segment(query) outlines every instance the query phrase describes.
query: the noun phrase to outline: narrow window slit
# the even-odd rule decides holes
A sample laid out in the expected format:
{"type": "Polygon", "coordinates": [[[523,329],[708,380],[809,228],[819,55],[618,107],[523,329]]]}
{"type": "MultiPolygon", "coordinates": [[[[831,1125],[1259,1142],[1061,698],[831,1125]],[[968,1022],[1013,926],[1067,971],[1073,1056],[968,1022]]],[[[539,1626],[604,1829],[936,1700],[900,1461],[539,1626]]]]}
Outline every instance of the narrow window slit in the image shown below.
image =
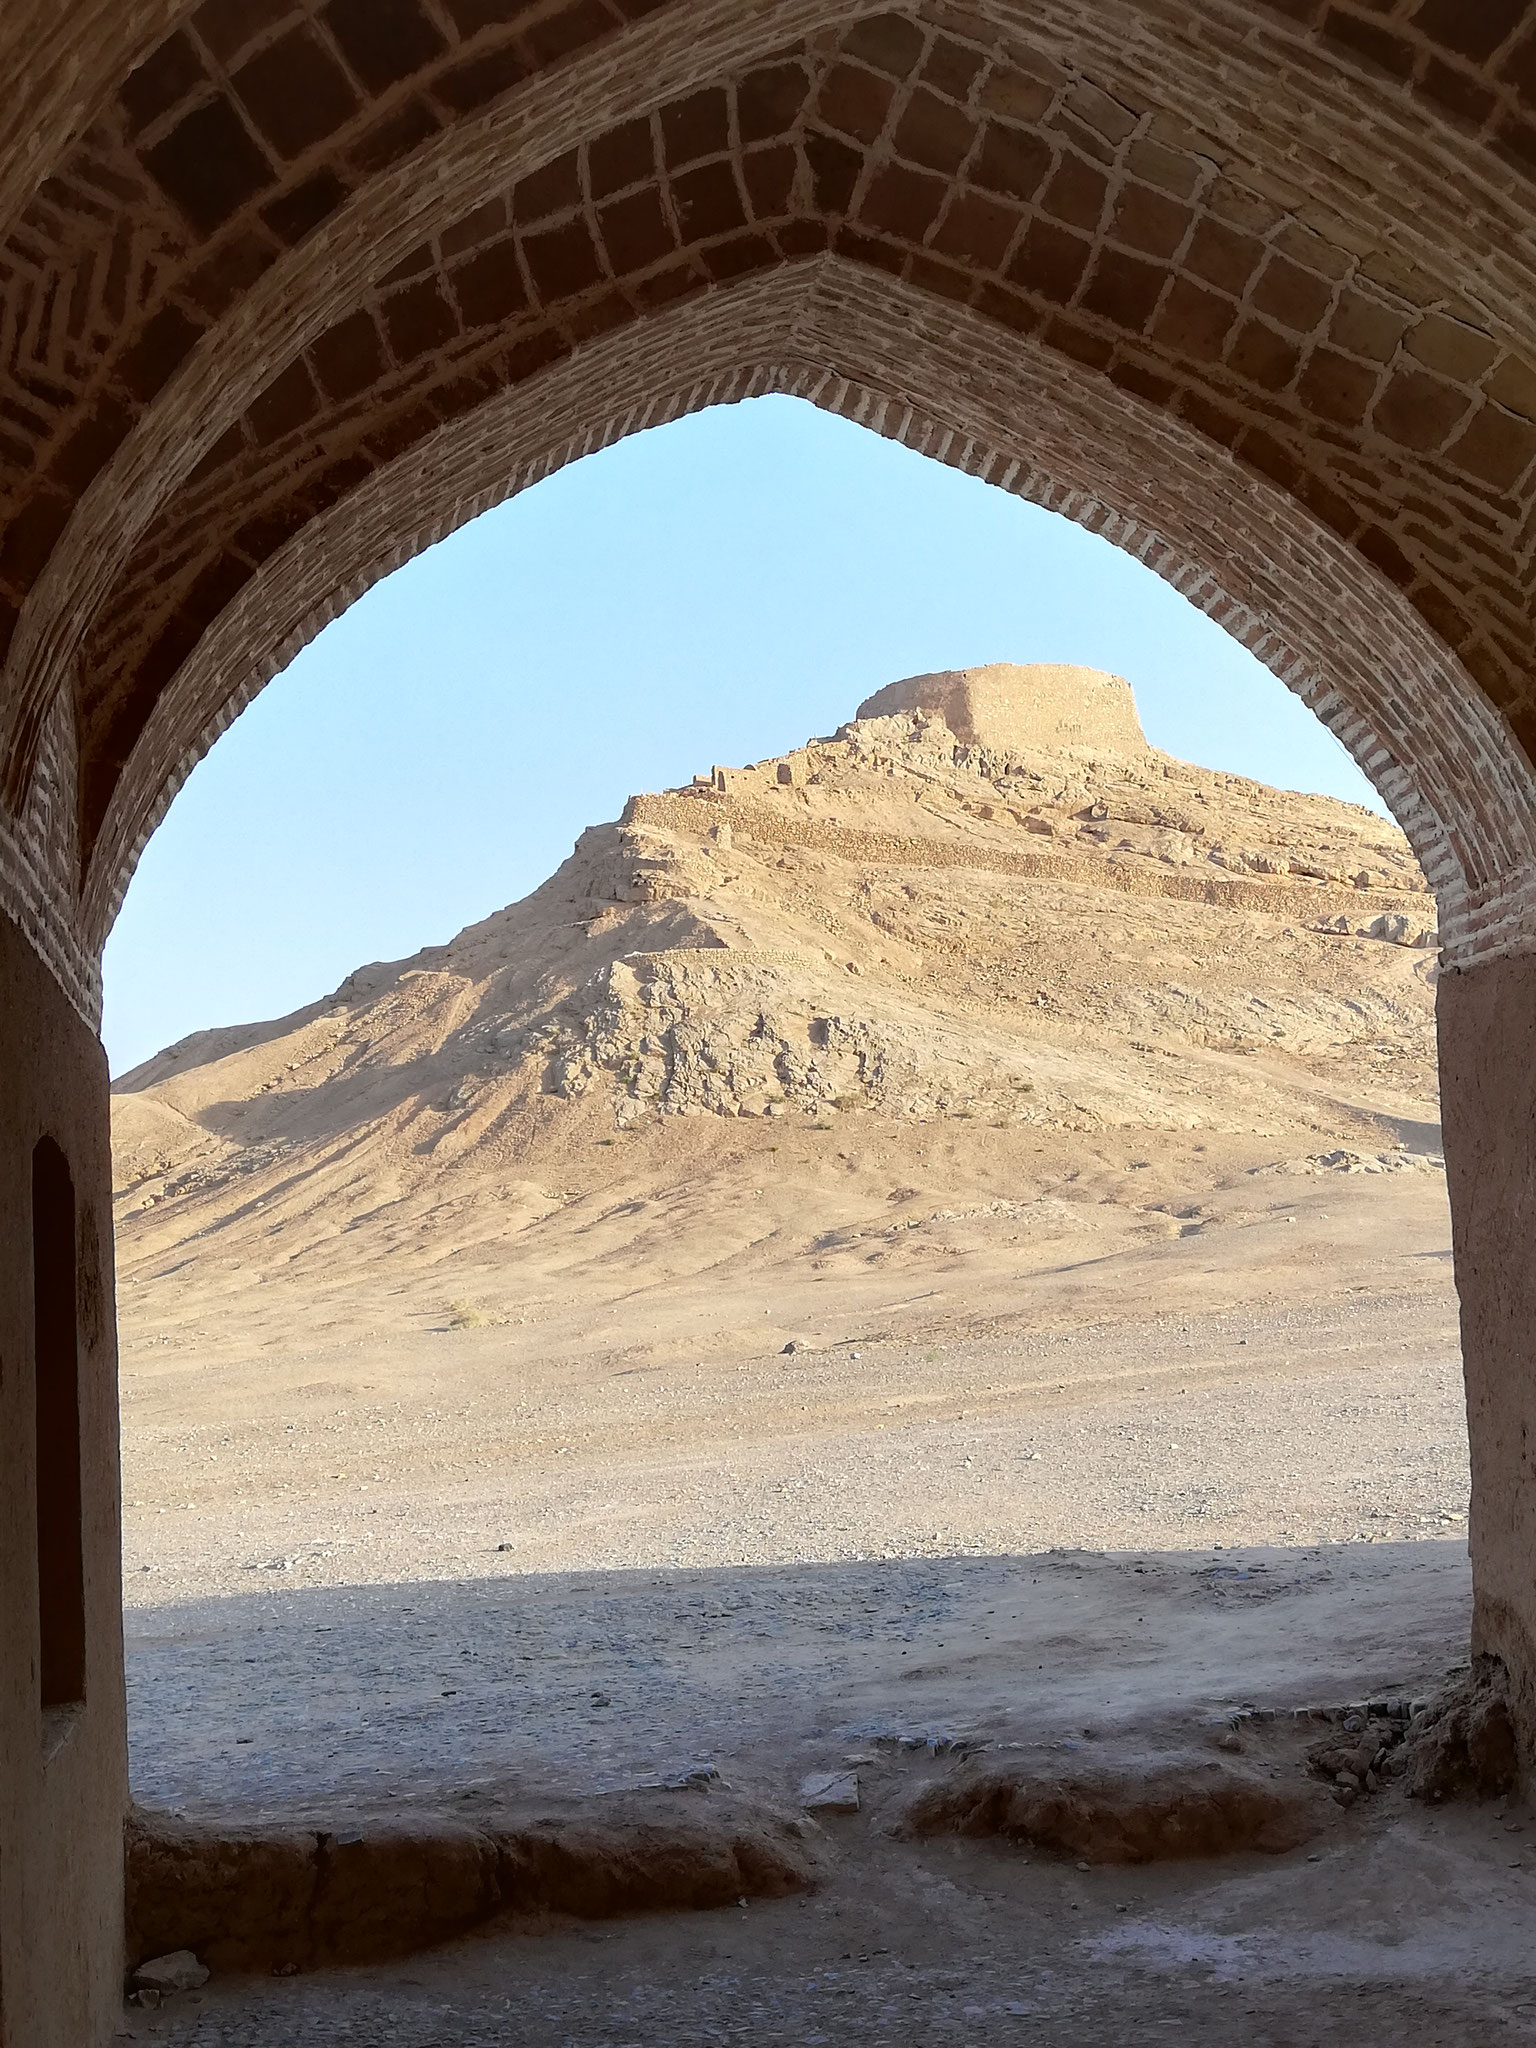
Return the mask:
{"type": "Polygon", "coordinates": [[[75,1193],[67,1161],[56,1143],[45,1136],[33,1150],[33,1226],[36,1519],[40,1704],[45,1711],[83,1701],[85,1694],[85,1641],[76,1266],[77,1262],[75,1193]]]}

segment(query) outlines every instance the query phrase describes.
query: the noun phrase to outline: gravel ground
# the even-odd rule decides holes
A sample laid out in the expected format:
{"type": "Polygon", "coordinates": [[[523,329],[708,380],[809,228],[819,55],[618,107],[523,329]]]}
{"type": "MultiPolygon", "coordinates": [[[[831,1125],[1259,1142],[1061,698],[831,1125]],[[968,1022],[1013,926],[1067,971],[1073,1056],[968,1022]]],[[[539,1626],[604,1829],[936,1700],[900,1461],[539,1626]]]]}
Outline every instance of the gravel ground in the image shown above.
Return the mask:
{"type": "Polygon", "coordinates": [[[788,1795],[803,1775],[878,1737],[926,1742],[1078,1739],[1082,1728],[1187,1731],[1247,1702],[1284,1709],[1429,1687],[1463,1653],[1469,1585],[1464,1543],[1444,1540],[1390,1545],[1025,1556],[664,1573],[566,1574],[441,1586],[354,1588],[192,1603],[129,1617],[133,1786],[142,1801],[195,1813],[470,1803],[458,1808],[610,1791],[707,1763],[768,1798],[788,1795]]]}
{"type": "Polygon", "coordinates": [[[360,1368],[357,1357],[310,1356],[303,1395],[244,1416],[211,1379],[197,1420],[128,1414],[125,1597],[133,1610],[203,1594],[583,1570],[670,1569],[1085,1548],[1392,1539],[1464,1528],[1467,1503],[1465,1424],[1453,1298],[1389,1292],[1378,1296],[1126,1318],[1058,1330],[940,1328],[917,1343],[876,1333],[738,1360],[602,1361],[580,1376],[563,1365],[521,1361],[509,1388],[497,1330],[417,1340],[413,1353],[360,1368]]]}

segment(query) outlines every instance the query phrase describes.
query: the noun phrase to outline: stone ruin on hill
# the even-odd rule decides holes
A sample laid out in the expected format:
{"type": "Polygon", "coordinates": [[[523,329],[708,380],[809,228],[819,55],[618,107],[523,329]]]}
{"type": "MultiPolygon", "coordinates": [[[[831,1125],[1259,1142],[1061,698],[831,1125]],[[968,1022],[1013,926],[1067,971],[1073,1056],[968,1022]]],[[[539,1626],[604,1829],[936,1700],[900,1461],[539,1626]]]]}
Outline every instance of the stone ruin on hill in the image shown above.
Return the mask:
{"type": "Polygon", "coordinates": [[[273,1152],[323,1132],[411,1130],[412,1158],[447,1160],[497,1134],[522,1146],[558,1142],[558,1128],[622,1133],[661,1116],[971,1118],[1001,1127],[1268,1130],[1294,1114],[1284,1074],[1263,1083],[1203,1056],[1268,1051],[1295,1061],[1298,1076],[1367,1057],[1416,1073],[1432,1057],[1434,908],[1406,840],[1372,811],[1190,766],[1148,745],[1126,680],[1079,666],[994,664],[908,678],[876,693],[832,736],[681,789],[631,797],[619,822],[590,827],[560,870],[528,897],[412,960],[360,969],[328,1000],[278,1026],[202,1035],[124,1078],[136,1109],[120,1100],[119,1147],[159,1162],[171,1131],[208,1103],[253,1105],[234,1137],[166,1180],[184,1191],[190,1173],[266,1172],[273,1152]]]}
{"type": "Polygon", "coordinates": [[[855,719],[862,721],[903,712],[938,713],[957,740],[996,752],[1085,748],[1108,753],[1146,753],[1148,749],[1129,682],[1116,675],[1079,665],[994,663],[976,667],[917,675],[888,685],[860,704],[855,719]]]}
{"type": "MultiPolygon", "coordinates": [[[[1136,1095],[1162,1102],[1154,1117],[1198,1121],[1165,1070],[1154,1087],[1115,1071],[1087,1072],[1119,1031],[1135,1040],[1132,1068],[1151,1054],[1140,1036],[1251,1050],[1256,1013],[1275,1042],[1310,1048],[1333,1035],[1357,998],[1308,961],[1258,968],[1282,985],[1166,996],[1137,897],[1186,906],[1176,947],[1216,957],[1231,947],[1234,920],[1256,912],[1238,947],[1250,953],[1270,921],[1295,920],[1312,933],[1387,940],[1423,952],[1435,943],[1422,877],[1398,833],[1365,812],[1183,765],[1148,745],[1126,679],[1077,665],[1000,663],[910,677],[876,692],[834,736],[748,768],[716,768],[686,789],[630,799],[614,847],[609,827],[585,836],[589,895],[689,920],[660,940],[634,927],[628,947],[544,1027],[550,1091],[571,1100],[605,1077],[621,1129],[653,1113],[746,1116],[866,1109],[888,1116],[962,1115],[1080,1127],[1138,1117],[1136,1095]],[[1052,989],[1063,960],[1082,950],[1066,890],[1092,890],[1120,961],[1084,960],[1052,989]],[[1029,923],[1064,912],[1051,965],[1022,964],[1040,939],[1029,923]],[[859,913],[835,944],[831,908],[853,887],[859,913]],[[1051,1043],[1076,1010],[1095,1052],[1051,1043]],[[1014,1008],[1023,996],[1034,1021],[1022,1031],[1014,1008]]],[[[1399,1013],[1397,998],[1365,1006],[1390,1035],[1425,1003],[1423,990],[1399,1013]]]]}

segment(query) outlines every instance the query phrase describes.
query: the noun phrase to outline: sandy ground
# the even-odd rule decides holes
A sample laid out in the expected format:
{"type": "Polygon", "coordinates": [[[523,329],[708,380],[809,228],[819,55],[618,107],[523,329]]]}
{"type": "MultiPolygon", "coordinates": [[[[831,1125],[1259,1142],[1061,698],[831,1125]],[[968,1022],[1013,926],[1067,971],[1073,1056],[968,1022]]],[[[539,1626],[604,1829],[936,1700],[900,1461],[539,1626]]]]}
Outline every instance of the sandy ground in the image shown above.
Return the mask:
{"type": "Polygon", "coordinates": [[[1443,1178],[1438,1172],[1288,1174],[1237,1170],[1220,1179],[1174,1236],[1150,1237],[1111,1204],[1082,1202],[1070,1231],[1040,1244],[1009,1242],[994,1215],[900,1231],[921,1253],[891,1268],[833,1254],[764,1264],[727,1294],[712,1271],[602,1297],[548,1301],[522,1321],[463,1328],[442,1315],[393,1334],[363,1328],[274,1355],[268,1339],[285,1306],[269,1289],[267,1320],[243,1347],[128,1333],[124,1385],[127,1602],[135,1610],[200,1595],[572,1570],[791,1564],[878,1556],[1354,1540],[1464,1527],[1465,1451],[1443,1178]]]}
{"type": "Polygon", "coordinates": [[[1291,1710],[1433,1687],[1465,1656],[1467,1478],[1443,1182],[1437,1172],[1255,1174],[1234,1168],[1206,1190],[1198,1229],[1160,1239],[1085,1230],[1008,1289],[1004,1250],[984,1234],[908,1293],[878,1266],[828,1287],[809,1263],[766,1271],[728,1304],[684,1279],[611,1305],[549,1302],[530,1322],[350,1335],[297,1352],[140,1343],[126,1373],[127,1609],[134,1785],[140,1799],[196,1817],[523,1810],[715,1769],[679,1801],[708,1801],[712,1784],[791,1804],[802,1774],[860,1755],[861,1814],[827,1821],[825,1881],[810,1899],[613,1925],[498,1929],[393,1967],[223,1980],[123,2022],[133,2034],[220,2043],[374,2041],[623,2048],[737,2039],[836,2044],[1155,2038],[1325,2045],[1392,2032],[1417,2044],[1536,2038],[1536,1975],[1524,1963],[1536,1888],[1520,1810],[1419,1810],[1393,1792],[1332,1818],[1319,1841],[1295,1855],[1092,1872],[992,1843],[894,1842],[884,1830],[892,1800],[953,1763],[953,1744],[1084,1750],[1114,1761],[1212,1745],[1245,1705],[1278,1711],[1240,1736],[1254,1761],[1299,1770],[1291,1710]]]}
{"type": "Polygon", "coordinates": [[[1047,1554],[691,1572],[558,1574],[439,1587],[348,1588],[265,1599],[191,1601],[134,1627],[135,1762],[138,1791],[193,1818],[256,1812],[435,1811],[460,1801],[464,1818],[505,1805],[615,1792],[713,1765],[733,1788],[782,1800],[811,1772],[839,1768],[846,1752],[902,1748],[901,1757],[865,1757],[864,1795],[911,1750],[1058,1744],[1112,1756],[1124,1746],[1178,1747],[1248,1705],[1280,1711],[1431,1692],[1464,1654],[1468,1578],[1463,1544],[1441,1539],[1418,1544],[1047,1554]]]}

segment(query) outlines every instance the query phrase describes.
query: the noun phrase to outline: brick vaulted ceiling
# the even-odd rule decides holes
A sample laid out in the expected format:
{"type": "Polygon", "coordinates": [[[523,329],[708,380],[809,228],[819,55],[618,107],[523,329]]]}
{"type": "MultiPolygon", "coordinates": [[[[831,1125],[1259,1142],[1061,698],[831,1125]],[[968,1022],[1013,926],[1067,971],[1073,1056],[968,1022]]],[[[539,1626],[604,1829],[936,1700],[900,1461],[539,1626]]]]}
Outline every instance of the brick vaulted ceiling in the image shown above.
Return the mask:
{"type": "Polygon", "coordinates": [[[13,78],[0,261],[0,645],[6,649],[3,785],[12,808],[25,804],[47,721],[73,703],[78,869],[98,943],[139,843],[192,758],[284,658],[371,579],[494,498],[630,426],[749,390],[796,389],[1090,521],[1168,574],[1304,690],[1378,776],[1473,939],[1536,877],[1532,520],[1536,467],[1536,5],[1523,0],[999,0],[879,12],[811,0],[207,0],[200,6],[22,0],[0,31],[13,78]]]}

